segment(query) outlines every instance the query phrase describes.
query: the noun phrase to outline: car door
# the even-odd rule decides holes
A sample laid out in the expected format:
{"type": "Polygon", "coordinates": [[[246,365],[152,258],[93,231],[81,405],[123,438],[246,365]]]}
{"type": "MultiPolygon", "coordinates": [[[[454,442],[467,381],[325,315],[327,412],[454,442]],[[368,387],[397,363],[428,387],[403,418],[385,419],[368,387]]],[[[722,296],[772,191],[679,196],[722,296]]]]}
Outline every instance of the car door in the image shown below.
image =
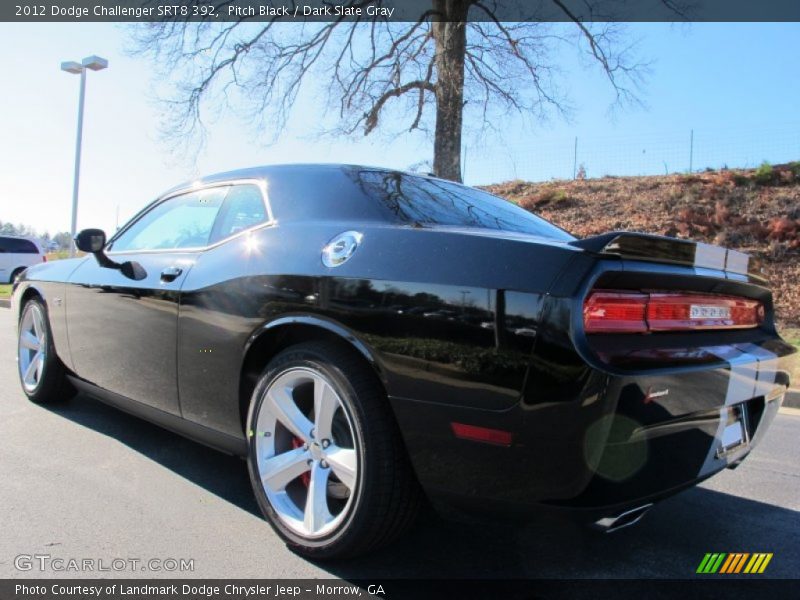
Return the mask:
{"type": "Polygon", "coordinates": [[[66,309],[70,353],[75,371],[79,377],[104,389],[172,414],[180,414],[177,381],[177,329],[179,298],[181,287],[196,258],[208,244],[228,188],[223,185],[170,196],[156,203],[138,216],[110,241],[106,249],[109,258],[118,263],[129,261],[141,267],[139,279],[131,279],[122,270],[100,266],[94,257],[88,256],[71,275],[66,294],[66,309]]]}

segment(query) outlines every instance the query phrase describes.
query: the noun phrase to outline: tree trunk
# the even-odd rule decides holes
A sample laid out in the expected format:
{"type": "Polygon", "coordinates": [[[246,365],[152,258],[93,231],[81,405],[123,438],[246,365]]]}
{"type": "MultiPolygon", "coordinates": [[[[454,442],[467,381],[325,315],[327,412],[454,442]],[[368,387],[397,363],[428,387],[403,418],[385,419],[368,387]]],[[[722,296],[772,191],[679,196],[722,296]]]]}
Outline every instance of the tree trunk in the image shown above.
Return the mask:
{"type": "Polygon", "coordinates": [[[437,20],[432,24],[435,43],[435,63],[437,72],[436,95],[436,115],[433,170],[436,176],[459,182],[461,181],[461,144],[463,120],[464,75],[466,46],[466,18],[469,5],[468,0],[433,0],[434,9],[447,17],[442,20],[437,20]]]}

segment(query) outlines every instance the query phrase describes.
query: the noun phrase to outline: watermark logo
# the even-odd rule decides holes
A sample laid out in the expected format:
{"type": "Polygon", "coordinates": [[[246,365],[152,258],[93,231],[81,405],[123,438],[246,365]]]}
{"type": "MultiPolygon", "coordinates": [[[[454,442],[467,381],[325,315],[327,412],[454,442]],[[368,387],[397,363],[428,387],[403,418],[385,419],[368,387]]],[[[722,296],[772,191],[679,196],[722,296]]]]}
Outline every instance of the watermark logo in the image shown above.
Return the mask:
{"type": "Polygon", "coordinates": [[[773,553],[706,553],[696,571],[699,574],[759,574],[764,573],[773,556],[773,553]]]}

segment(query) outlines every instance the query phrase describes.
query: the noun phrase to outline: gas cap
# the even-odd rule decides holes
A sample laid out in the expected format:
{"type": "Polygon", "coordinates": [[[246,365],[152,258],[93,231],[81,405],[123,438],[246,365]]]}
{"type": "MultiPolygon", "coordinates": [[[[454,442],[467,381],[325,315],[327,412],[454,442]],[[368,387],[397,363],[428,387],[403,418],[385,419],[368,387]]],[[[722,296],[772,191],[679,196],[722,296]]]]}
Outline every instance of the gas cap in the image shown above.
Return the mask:
{"type": "Polygon", "coordinates": [[[355,252],[363,238],[363,234],[356,231],[347,231],[337,235],[323,248],[322,255],[322,262],[327,267],[335,267],[339,266],[348,260],[355,252]]]}

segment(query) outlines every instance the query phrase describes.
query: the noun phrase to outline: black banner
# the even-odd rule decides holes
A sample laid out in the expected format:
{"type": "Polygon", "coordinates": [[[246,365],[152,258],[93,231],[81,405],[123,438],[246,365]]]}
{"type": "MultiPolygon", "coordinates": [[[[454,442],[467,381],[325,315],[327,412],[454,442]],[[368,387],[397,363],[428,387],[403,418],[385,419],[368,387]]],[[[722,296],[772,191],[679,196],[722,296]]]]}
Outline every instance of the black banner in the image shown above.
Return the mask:
{"type": "Polygon", "coordinates": [[[4,0],[0,5],[0,22],[127,22],[194,21],[220,22],[245,20],[266,22],[363,21],[415,22],[421,20],[488,21],[673,22],[800,21],[800,2],[796,0],[486,0],[466,2],[464,10],[444,14],[434,11],[434,0],[47,0],[4,0]]]}

